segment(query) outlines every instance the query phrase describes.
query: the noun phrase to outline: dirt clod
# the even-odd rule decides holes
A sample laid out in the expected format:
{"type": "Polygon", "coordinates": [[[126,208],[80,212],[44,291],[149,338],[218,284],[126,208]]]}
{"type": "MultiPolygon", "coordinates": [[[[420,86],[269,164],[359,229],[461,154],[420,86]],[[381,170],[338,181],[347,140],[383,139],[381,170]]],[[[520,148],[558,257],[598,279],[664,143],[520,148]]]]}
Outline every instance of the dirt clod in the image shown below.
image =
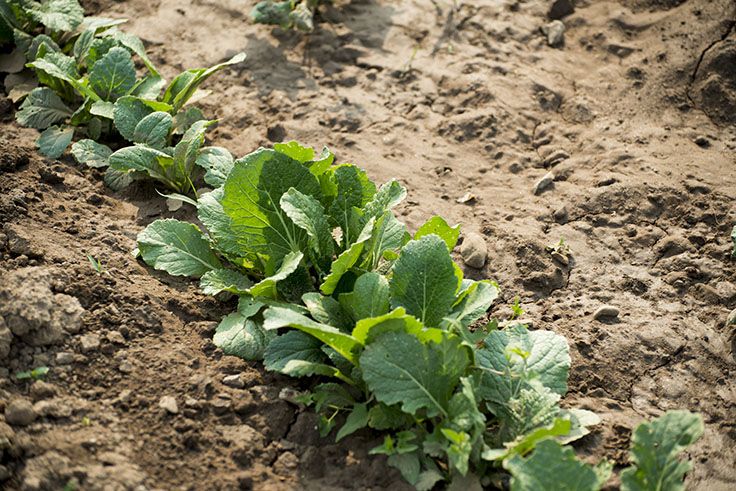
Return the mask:
{"type": "Polygon", "coordinates": [[[9,424],[19,426],[26,426],[32,423],[38,416],[31,403],[31,402],[25,399],[18,398],[11,400],[5,408],[5,419],[9,424]]]}

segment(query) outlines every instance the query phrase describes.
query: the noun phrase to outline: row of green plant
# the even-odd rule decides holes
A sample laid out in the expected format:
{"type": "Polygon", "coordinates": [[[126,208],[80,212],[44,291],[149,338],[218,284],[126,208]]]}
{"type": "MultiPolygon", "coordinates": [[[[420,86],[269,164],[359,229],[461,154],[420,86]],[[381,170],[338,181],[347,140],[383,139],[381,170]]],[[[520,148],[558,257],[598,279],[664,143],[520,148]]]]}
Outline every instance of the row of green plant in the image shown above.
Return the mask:
{"type": "Polygon", "coordinates": [[[123,20],[83,16],[83,12],[76,0],[49,0],[43,3],[17,0],[0,0],[0,31],[6,41],[11,38],[14,45],[13,55],[25,59],[24,66],[33,71],[39,85],[26,95],[15,117],[19,124],[42,131],[37,141],[41,154],[53,158],[61,156],[76,136],[79,140],[72,145],[72,153],[78,162],[97,168],[106,168],[105,181],[114,190],[122,189],[135,179],[149,176],[177,193],[192,193],[195,189],[194,182],[203,172],[206,181],[223,159],[232,161],[230,154],[222,148],[203,148],[205,131],[216,121],[206,120],[200,109],[187,104],[196,99],[199,86],[218,71],[243,61],[246,56],[241,53],[223,63],[207,68],[186,70],[167,83],[150,60],[140,39],[118,29],[123,20]],[[145,73],[140,77],[135,65],[136,60],[146,67],[145,73]]]}
{"type": "MultiPolygon", "coordinates": [[[[519,323],[481,322],[500,291],[495,282],[467,280],[450,255],[459,237],[459,227],[450,227],[441,217],[433,217],[411,235],[392,210],[406,197],[406,189],[394,180],[377,187],[363,170],[351,164],[334,165],[334,156],[326,149],[320,153],[293,142],[259,150],[235,161],[216,190],[200,196],[196,204],[204,232],[194,224],[171,219],[157,220],[138,235],[138,255],[152,267],[172,274],[199,278],[202,290],[209,295],[238,297],[238,310],[222,319],[213,340],[225,353],[251,360],[263,359],[266,369],[294,377],[318,376],[320,382],[298,399],[318,411],[324,436],[338,426],[337,441],[365,427],[385,434],[384,443],[372,452],[385,455],[409,483],[424,491],[443,483],[467,486],[471,479],[487,486],[503,486],[505,472],[511,474],[511,490],[563,489],[599,490],[610,477],[612,466],[605,461],[595,466],[580,462],[567,444],[587,434],[600,419],[588,410],[561,408],[560,400],[567,390],[570,356],[566,339],[550,331],[531,331],[519,323]]],[[[638,428],[633,435],[632,465],[621,473],[622,490],[679,489],[690,463],[678,461],[678,454],[701,435],[703,426],[700,416],[677,410],[638,428]]]]}
{"type": "MultiPolygon", "coordinates": [[[[78,163],[106,169],[105,182],[119,190],[136,178],[151,177],[196,207],[204,232],[195,224],[169,219],[155,221],[139,234],[137,254],[149,265],[172,274],[199,278],[203,292],[222,298],[237,296],[237,310],[221,321],[213,340],[225,353],[251,360],[262,360],[266,368],[293,377],[319,377],[299,401],[316,409],[323,435],[336,429],[337,440],[366,427],[385,435],[384,443],[372,452],[383,454],[417,490],[476,481],[501,488],[510,473],[512,489],[599,489],[609,478],[612,466],[604,461],[595,467],[577,460],[569,443],[587,434],[600,419],[588,410],[561,408],[571,362],[565,338],[548,331],[532,331],[515,322],[484,321],[500,290],[494,282],[467,280],[450,255],[459,237],[459,229],[434,216],[412,234],[392,211],[408,193],[396,180],[377,187],[362,169],[351,164],[337,164],[327,148],[318,153],[293,141],[261,149],[236,161],[225,148],[204,146],[206,129],[213,124],[191,103],[199,86],[211,75],[244,59],[243,53],[215,67],[185,71],[167,85],[148,56],[140,39],[119,30],[120,20],[84,16],[76,0],[0,0],[0,42],[14,46],[13,55],[32,71],[39,86],[28,92],[15,116],[21,124],[42,130],[38,143],[42,153],[57,159],[69,146],[78,163]],[[199,173],[214,190],[197,197],[195,189],[199,173]]],[[[685,412],[673,412],[637,428],[632,439],[632,466],[621,473],[622,489],[679,489],[690,464],[679,460],[677,455],[703,433],[701,417],[685,412]]],[[[316,2],[260,2],[253,15],[280,15],[278,24],[309,30],[316,2]]]]}

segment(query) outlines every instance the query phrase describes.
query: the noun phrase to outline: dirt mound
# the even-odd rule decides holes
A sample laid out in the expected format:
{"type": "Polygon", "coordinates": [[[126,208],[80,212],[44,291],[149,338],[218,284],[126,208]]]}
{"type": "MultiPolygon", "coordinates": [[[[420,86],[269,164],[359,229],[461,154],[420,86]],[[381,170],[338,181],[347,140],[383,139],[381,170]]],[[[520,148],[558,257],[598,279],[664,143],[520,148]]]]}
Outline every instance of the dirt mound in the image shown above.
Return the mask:
{"type": "Polygon", "coordinates": [[[691,96],[702,110],[714,121],[721,124],[731,124],[736,123],[736,35],[732,35],[721,41],[716,43],[705,52],[696,72],[691,91],[691,96]]]}

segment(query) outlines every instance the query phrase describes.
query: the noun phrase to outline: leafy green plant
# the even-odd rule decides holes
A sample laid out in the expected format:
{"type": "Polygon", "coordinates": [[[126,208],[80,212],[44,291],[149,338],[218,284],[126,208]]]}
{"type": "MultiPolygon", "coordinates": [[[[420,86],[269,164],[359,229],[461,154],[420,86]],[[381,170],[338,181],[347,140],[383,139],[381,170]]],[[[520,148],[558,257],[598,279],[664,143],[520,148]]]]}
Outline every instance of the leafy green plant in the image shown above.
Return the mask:
{"type": "Polygon", "coordinates": [[[704,431],[702,416],[684,411],[671,411],[649,423],[643,423],[637,427],[632,436],[631,457],[632,465],[621,473],[622,491],[656,491],[663,490],[680,491],[685,489],[682,483],[684,476],[692,467],[691,462],[679,460],[678,455],[701,437],[704,431]]]}
{"type": "Polygon", "coordinates": [[[95,139],[108,136],[112,131],[111,107],[120,96],[131,94],[155,97],[163,81],[147,55],[140,39],[116,29],[121,20],[90,17],[78,19],[78,23],[59,23],[58,27],[74,25],[67,31],[54,31],[32,35],[15,29],[16,51],[20,51],[26,59],[26,66],[33,70],[41,86],[32,90],[25,98],[15,117],[20,124],[42,130],[38,143],[41,153],[52,158],[59,157],[71,142],[76,128],[80,133],[95,139]],[[137,56],[147,68],[148,75],[138,81],[133,56],[137,56]]]}
{"type": "Polygon", "coordinates": [[[197,160],[207,173],[220,159],[233,160],[224,149],[202,149],[205,131],[214,121],[206,121],[200,109],[186,105],[195,95],[200,85],[216,72],[246,59],[242,53],[223,63],[207,68],[185,70],[167,85],[149,58],[140,39],[117,29],[120,20],[90,17],[86,18],[75,0],[49,0],[43,3],[15,0],[0,0],[0,12],[6,25],[11,25],[16,48],[27,60],[27,66],[33,69],[42,87],[35,88],[26,97],[16,115],[19,124],[43,130],[37,142],[42,154],[54,158],[59,157],[71,143],[75,135],[87,137],[74,144],[71,152],[79,162],[98,168],[108,167],[105,180],[113,189],[120,189],[137,177],[152,177],[174,191],[184,193],[193,190],[197,160]],[[115,152],[100,141],[120,142],[120,137],[135,145],[115,152]],[[139,77],[134,62],[135,55],[147,69],[146,76],[139,77]],[[42,21],[48,33],[39,31],[42,21]],[[51,12],[43,16],[36,14],[42,10],[51,12]]]}
{"type": "Polygon", "coordinates": [[[66,33],[73,31],[82,24],[84,17],[84,12],[77,0],[44,0],[40,1],[24,0],[0,0],[0,46],[25,40],[33,34],[41,30],[45,30],[51,38],[57,42],[61,41],[66,33]]]}
{"type": "Polygon", "coordinates": [[[263,0],[256,5],[251,12],[251,17],[256,23],[276,25],[280,25],[283,29],[295,28],[302,31],[309,32],[314,29],[313,16],[321,0],[286,0],[282,1],[268,0],[263,0]]]}
{"type": "Polygon", "coordinates": [[[565,339],[549,331],[530,331],[518,324],[501,331],[472,326],[484,315],[499,293],[496,283],[467,280],[450,256],[460,232],[436,216],[411,235],[391,210],[406,196],[406,190],[393,180],[377,189],[362,170],[350,164],[333,165],[334,156],[326,150],[316,157],[314,151],[294,142],[276,145],[274,150],[261,149],[234,162],[229,172],[222,170],[220,187],[198,198],[199,221],[206,227],[207,235],[193,224],[168,219],[155,221],[138,236],[138,252],[147,264],[175,275],[199,277],[203,292],[214,295],[231,294],[239,296],[238,311],[225,317],[216,330],[214,341],[224,352],[248,359],[264,359],[265,368],[296,377],[316,375],[334,379],[318,385],[304,400],[320,413],[323,433],[328,433],[344,417],[337,439],[366,427],[386,433],[386,440],[373,452],[386,454],[407,480],[419,489],[429,489],[437,482],[484,475],[511,459],[529,454],[540,441],[554,437],[565,443],[584,436],[599,419],[588,411],[560,409],[559,400],[566,390],[570,359],[565,339]]]}
{"type": "Polygon", "coordinates": [[[72,153],[78,162],[97,168],[109,167],[105,177],[106,183],[115,190],[122,189],[135,179],[149,177],[162,183],[175,192],[186,193],[193,191],[198,168],[203,171],[206,182],[216,186],[218,172],[231,167],[233,159],[227,150],[217,147],[203,147],[206,129],[216,122],[205,120],[201,111],[193,106],[185,106],[197,91],[198,87],[212,75],[229,66],[242,62],[246,54],[240,53],[226,62],[204,69],[190,69],[177,76],[160,95],[160,88],[143,95],[130,94],[119,97],[114,103],[107,106],[107,116],[124,139],[135,144],[116,151],[91,139],[80,140],[72,146],[72,153]]]}

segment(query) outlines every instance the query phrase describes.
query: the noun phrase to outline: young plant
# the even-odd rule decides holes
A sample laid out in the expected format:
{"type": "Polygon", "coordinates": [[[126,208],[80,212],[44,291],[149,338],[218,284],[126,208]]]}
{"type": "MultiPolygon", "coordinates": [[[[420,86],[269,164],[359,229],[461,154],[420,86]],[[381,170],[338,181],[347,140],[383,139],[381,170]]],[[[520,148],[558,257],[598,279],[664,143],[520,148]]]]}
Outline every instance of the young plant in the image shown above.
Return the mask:
{"type": "Polygon", "coordinates": [[[496,472],[508,460],[529,454],[541,440],[554,438],[565,444],[586,434],[599,419],[588,411],[560,409],[559,401],[566,390],[570,359],[565,339],[549,331],[532,331],[515,324],[502,331],[470,328],[484,315],[499,293],[493,282],[467,280],[450,256],[460,232],[436,216],[411,236],[391,211],[405,196],[407,191],[394,180],[377,189],[362,170],[350,164],[332,165],[334,157],[327,151],[316,157],[313,150],[292,142],[259,150],[218,171],[219,187],[198,200],[199,221],[206,227],[207,236],[195,225],[175,220],[157,220],[138,235],[138,252],[147,264],[175,275],[199,277],[203,292],[214,295],[231,294],[239,296],[238,311],[225,317],[216,330],[214,341],[224,352],[251,360],[263,358],[267,369],[297,377],[317,375],[334,379],[320,385],[305,399],[321,412],[323,433],[329,432],[342,414],[347,417],[337,436],[338,440],[366,426],[386,433],[385,443],[374,451],[385,455],[417,489],[429,489],[436,483],[496,472]]]}
{"type": "Polygon", "coordinates": [[[278,25],[285,29],[295,28],[305,32],[311,32],[314,28],[314,14],[321,0],[287,0],[283,1],[267,0],[263,0],[256,5],[251,12],[251,17],[254,22],[263,24],[278,25]]]}
{"type": "Polygon", "coordinates": [[[184,107],[195,94],[199,86],[211,76],[224,68],[242,62],[246,56],[242,52],[227,61],[209,68],[188,70],[177,76],[166,88],[160,97],[161,84],[145,94],[127,94],[116,99],[114,103],[106,106],[107,116],[124,139],[134,144],[116,151],[91,139],[80,140],[72,146],[72,153],[78,162],[99,168],[109,167],[105,176],[106,183],[114,190],[122,189],[135,179],[151,177],[177,193],[188,193],[195,190],[194,184],[200,168],[205,171],[205,181],[214,186],[219,181],[211,177],[222,169],[232,166],[232,156],[223,148],[211,147],[203,148],[205,130],[216,122],[205,120],[201,111],[195,107],[184,107]]]}

